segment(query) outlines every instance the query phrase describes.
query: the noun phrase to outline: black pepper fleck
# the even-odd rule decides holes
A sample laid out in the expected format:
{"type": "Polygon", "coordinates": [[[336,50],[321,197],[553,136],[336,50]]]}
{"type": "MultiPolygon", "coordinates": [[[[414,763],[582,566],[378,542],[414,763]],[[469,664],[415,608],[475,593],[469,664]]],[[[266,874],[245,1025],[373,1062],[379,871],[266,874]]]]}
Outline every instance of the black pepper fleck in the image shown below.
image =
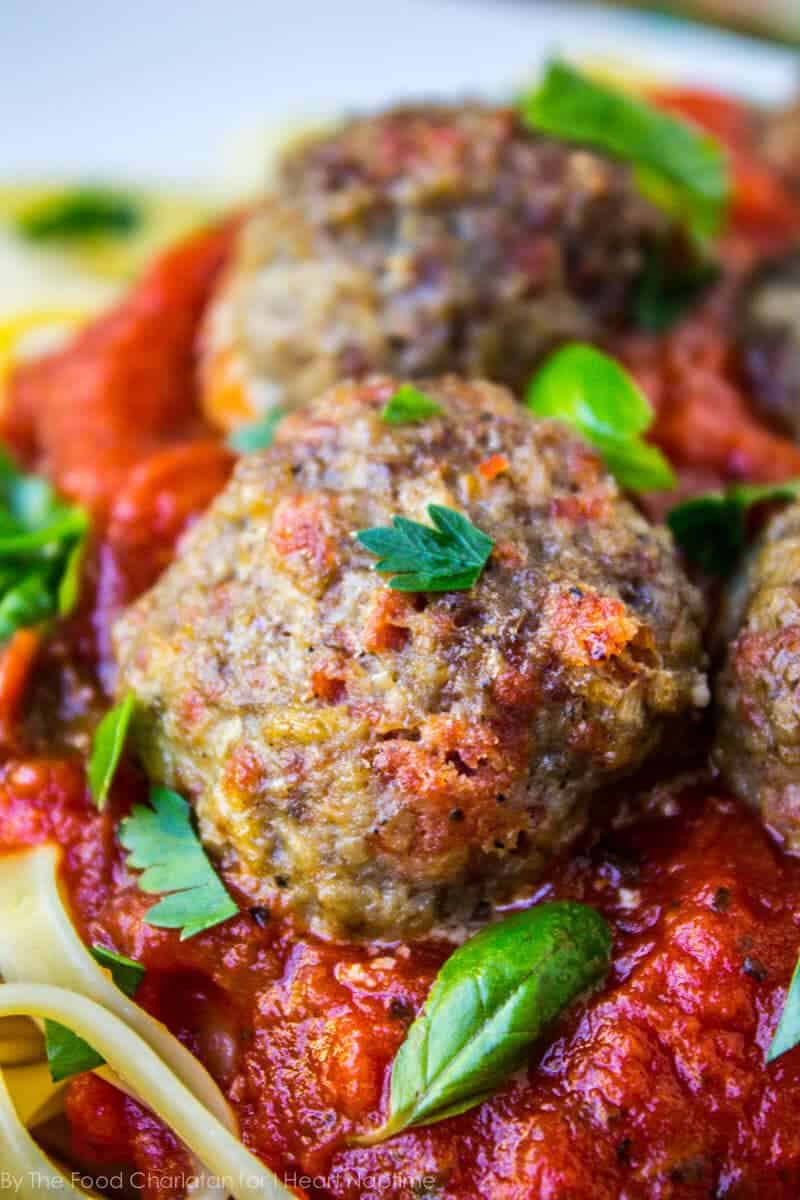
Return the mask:
{"type": "Polygon", "coordinates": [[[249,913],[254,922],[261,928],[265,928],[269,923],[271,918],[271,914],[268,907],[259,905],[250,908],[249,913]]]}

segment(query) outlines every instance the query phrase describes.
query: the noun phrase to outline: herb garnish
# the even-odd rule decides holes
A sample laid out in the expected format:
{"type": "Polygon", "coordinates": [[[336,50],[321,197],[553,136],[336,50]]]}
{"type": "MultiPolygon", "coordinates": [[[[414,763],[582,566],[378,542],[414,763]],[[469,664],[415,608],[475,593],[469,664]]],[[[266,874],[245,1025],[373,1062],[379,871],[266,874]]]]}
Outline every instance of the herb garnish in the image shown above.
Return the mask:
{"type": "Polygon", "coordinates": [[[531,128],[561,139],[596,148],[635,166],[638,183],[651,200],[681,218],[692,232],[703,238],[716,234],[724,219],[731,190],[727,157],[718,142],[709,134],[630,95],[591,79],[561,61],[550,65],[539,87],[519,100],[520,117],[531,128]]]}
{"type": "Polygon", "coordinates": [[[555,352],[533,378],[526,394],[526,405],[537,416],[558,419],[573,427],[601,452],[609,469],[623,487],[633,491],[660,490],[674,487],[675,478],[671,467],[658,448],[647,443],[642,436],[652,424],[654,414],[649,402],[628,373],[614,360],[589,345],[576,342],[555,352]]]}
{"type": "Polygon", "coordinates": [[[144,893],[170,893],[145,914],[144,920],[155,928],[181,928],[181,940],[185,940],[236,915],[238,908],[217,875],[192,825],[189,805],[179,794],[162,787],[152,787],[150,795],[151,807],[138,804],[120,826],[119,841],[128,852],[127,863],[129,867],[143,870],[137,884],[144,893]]]}
{"type": "Polygon", "coordinates": [[[766,1061],[768,1064],[800,1043],[800,960],[799,958],[792,975],[780,1020],[766,1055],[766,1061]]]}
{"type": "Polygon", "coordinates": [[[394,576],[389,585],[392,589],[407,592],[467,590],[475,584],[485,566],[494,545],[493,540],[457,511],[440,505],[430,504],[427,509],[434,528],[398,516],[392,517],[392,528],[374,528],[357,532],[357,539],[372,553],[380,558],[374,569],[394,576]]]}
{"type": "MultiPolygon", "coordinates": [[[[46,1019],[44,1023],[48,1066],[53,1082],[59,1082],[74,1075],[102,1066],[105,1060],[87,1043],[72,1031],[56,1021],[46,1019]]],[[[129,997],[134,997],[145,973],[145,968],[139,963],[95,943],[89,950],[100,965],[110,970],[114,983],[129,997]]]]}
{"type": "Polygon", "coordinates": [[[136,703],[134,693],[128,693],[123,700],[106,713],[98,725],[94,736],[87,769],[88,782],[92,796],[98,809],[103,809],[121,756],[136,703]]]}
{"type": "Polygon", "coordinates": [[[403,383],[397,390],[384,407],[381,413],[382,418],[386,423],[398,425],[421,422],[442,412],[441,406],[411,384],[403,383]]]}
{"type": "Polygon", "coordinates": [[[688,500],[674,507],[667,516],[667,522],[677,543],[689,559],[709,574],[725,577],[733,572],[746,546],[747,538],[747,516],[750,509],[758,504],[793,500],[800,494],[800,480],[790,480],[779,484],[734,485],[721,492],[708,493],[688,500]]]}
{"type": "Polygon", "coordinates": [[[88,515],[84,509],[60,500],[47,480],[36,475],[21,473],[6,454],[0,449],[0,641],[7,640],[18,628],[36,625],[57,615],[68,616],[77,602],[84,539],[88,529],[88,515]]]}
{"type": "Polygon", "coordinates": [[[668,332],[719,278],[720,269],[718,264],[706,257],[678,268],[666,261],[662,255],[653,254],[648,259],[639,282],[634,302],[634,317],[639,328],[655,334],[668,332]]]}
{"type": "Polygon", "coordinates": [[[96,187],[80,187],[51,194],[31,205],[17,216],[16,227],[19,233],[29,240],[37,242],[75,240],[99,236],[127,236],[140,227],[143,218],[139,204],[130,196],[117,191],[96,187]]]}
{"type": "Polygon", "coordinates": [[[567,1005],[602,979],[610,962],[611,934],[603,918],[590,907],[574,902],[551,902],[520,912],[484,929],[458,949],[441,968],[422,1011],[411,1026],[392,1066],[388,1119],[381,1127],[353,1140],[359,1145],[374,1145],[414,1125],[432,1123],[460,1113],[480,1103],[523,1063],[532,1045],[567,1005]]]}
{"type": "Polygon", "coordinates": [[[245,454],[268,448],[272,445],[275,430],[279,422],[286,414],[286,410],[279,406],[274,406],[259,420],[253,423],[239,427],[230,433],[227,440],[228,446],[237,453],[245,454]]]}

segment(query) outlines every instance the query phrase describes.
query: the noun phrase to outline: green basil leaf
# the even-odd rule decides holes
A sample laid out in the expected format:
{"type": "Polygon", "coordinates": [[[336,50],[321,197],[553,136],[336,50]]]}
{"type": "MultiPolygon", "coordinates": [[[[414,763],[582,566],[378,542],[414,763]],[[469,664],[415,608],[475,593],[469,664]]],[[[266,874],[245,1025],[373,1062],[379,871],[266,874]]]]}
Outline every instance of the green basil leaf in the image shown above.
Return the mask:
{"type": "Polygon", "coordinates": [[[92,796],[98,809],[103,810],[123,750],[132,718],[134,714],[136,701],[133,693],[128,693],[123,700],[104,715],[95,732],[87,769],[88,782],[92,796]]]}
{"type": "Polygon", "coordinates": [[[770,1063],[800,1043],[800,960],[799,958],[793,972],[781,1015],[778,1025],[767,1052],[766,1062],[770,1063]]]}
{"type": "Polygon", "coordinates": [[[475,526],[461,513],[443,506],[432,504],[427,506],[433,528],[399,516],[394,517],[390,528],[376,528],[359,531],[356,536],[363,546],[379,558],[374,570],[394,575],[389,586],[396,590],[411,592],[430,591],[467,590],[475,584],[485,566],[494,545],[493,540],[475,526]]]}
{"type": "Polygon", "coordinates": [[[561,61],[550,65],[539,87],[519,100],[520,115],[529,127],[551,136],[594,148],[635,166],[640,182],[652,200],[680,216],[697,236],[707,237],[716,233],[724,221],[731,191],[730,174],[727,158],[720,144],[711,135],[634,97],[591,79],[561,61]]]}
{"type": "Polygon", "coordinates": [[[70,538],[83,535],[86,531],[88,520],[86,513],[82,509],[74,507],[57,512],[49,523],[28,529],[22,532],[0,535],[0,556],[28,556],[34,551],[41,550],[70,538]]]}
{"type": "Polygon", "coordinates": [[[623,488],[635,492],[668,490],[676,485],[674,473],[668,461],[658,448],[640,438],[616,439],[597,435],[589,439],[601,453],[611,473],[623,488]]]}
{"type": "Polygon", "coordinates": [[[44,1023],[46,1050],[49,1071],[52,1081],[56,1083],[103,1065],[105,1060],[81,1038],[63,1025],[51,1019],[45,1019],[44,1023]]]}
{"type": "Polygon", "coordinates": [[[43,573],[35,571],[24,576],[20,581],[9,588],[0,599],[0,641],[6,641],[17,629],[33,626],[50,618],[54,612],[53,590],[47,575],[43,573]]]}
{"type": "Polygon", "coordinates": [[[274,440],[274,433],[278,424],[286,414],[286,410],[279,406],[274,406],[259,421],[238,428],[230,433],[227,440],[228,446],[237,453],[246,454],[269,448],[274,440]]]}
{"type": "Polygon", "coordinates": [[[55,193],[35,203],[17,217],[16,224],[17,231],[28,240],[39,242],[82,239],[101,235],[118,237],[129,235],[141,226],[143,217],[139,203],[132,197],[120,192],[98,187],[80,187],[55,193]]]}
{"type": "Polygon", "coordinates": [[[747,543],[747,514],[752,507],[759,504],[792,500],[800,496],[800,480],[790,480],[779,484],[749,485],[735,485],[722,492],[709,493],[693,498],[674,507],[667,516],[667,523],[678,545],[690,560],[711,575],[727,577],[734,571],[747,543]]]}
{"type": "Polygon", "coordinates": [[[105,947],[99,944],[94,944],[89,951],[100,965],[110,970],[114,982],[130,999],[135,996],[145,974],[145,967],[140,963],[105,947]]]}
{"type": "Polygon", "coordinates": [[[86,556],[87,540],[83,535],[73,546],[69,552],[58,587],[58,616],[66,617],[72,614],[77,606],[80,596],[80,590],[83,564],[86,556]]]}
{"type": "Polygon", "coordinates": [[[525,404],[536,416],[560,420],[574,428],[602,453],[610,470],[624,487],[638,491],[667,489],[675,485],[674,472],[660,450],[644,441],[641,435],[652,425],[653,411],[647,399],[627,372],[612,358],[587,344],[575,343],[566,346],[552,354],[533,378],[526,393],[525,404]]]}
{"type": "Polygon", "coordinates": [[[611,934],[603,918],[591,908],[575,902],[551,902],[515,914],[475,935],[448,959],[435,980],[423,1010],[411,1026],[392,1066],[389,1112],[386,1122],[379,1128],[353,1140],[360,1145],[373,1145],[411,1126],[432,1123],[461,1112],[482,1101],[524,1062],[529,1050],[568,1004],[600,982],[610,965],[611,934]]]}
{"type": "Polygon", "coordinates": [[[399,425],[422,422],[442,412],[441,406],[411,384],[403,383],[397,390],[384,407],[381,414],[382,418],[386,423],[399,425]]]}
{"type": "MultiPolygon", "coordinates": [[[[59,1082],[78,1074],[91,1070],[103,1065],[105,1061],[84,1039],[56,1021],[46,1019],[44,1023],[47,1060],[52,1082],[59,1082]]],[[[145,973],[145,967],[135,961],[95,943],[89,950],[98,963],[110,970],[114,983],[131,999],[136,993],[145,973]]]]}

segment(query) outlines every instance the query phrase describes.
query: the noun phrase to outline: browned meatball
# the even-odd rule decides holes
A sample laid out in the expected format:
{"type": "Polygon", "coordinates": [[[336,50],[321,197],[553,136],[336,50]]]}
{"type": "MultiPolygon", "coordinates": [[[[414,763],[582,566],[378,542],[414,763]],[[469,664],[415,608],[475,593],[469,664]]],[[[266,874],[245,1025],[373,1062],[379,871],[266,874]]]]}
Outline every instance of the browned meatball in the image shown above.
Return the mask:
{"type": "Polygon", "coordinates": [[[233,867],[254,897],[283,903],[314,929],[332,935],[400,937],[471,916],[480,901],[508,898],[583,829],[587,793],[636,767],[656,747],[667,723],[707,701],[699,632],[701,601],[678,567],[668,532],[650,525],[621,495],[594,452],[557,422],[535,422],[503,388],[451,378],[425,386],[443,413],[417,425],[387,425],[380,413],[397,383],[376,377],[360,385],[343,384],[282,423],[273,449],[241,459],[230,485],[185,541],[180,558],[152,590],[126,613],[115,628],[121,690],[132,688],[139,700],[138,743],[150,774],[194,798],[204,840],[233,867]],[[488,564],[471,590],[411,595],[391,590],[353,531],[388,524],[396,514],[425,523],[431,502],[458,509],[496,542],[488,564]]]}
{"type": "Polygon", "coordinates": [[[569,338],[588,339],[625,319],[646,259],[658,252],[675,261],[676,233],[668,218],[640,196],[629,169],[595,153],[528,132],[511,112],[470,105],[396,110],[355,121],[296,150],[285,162],[274,191],[245,228],[234,265],[210,315],[205,364],[205,399],[210,415],[226,427],[275,403],[289,405],[309,399],[340,379],[382,369],[410,377],[457,370],[522,388],[542,354],[569,338]]]}
{"type": "Polygon", "coordinates": [[[714,759],[736,795],[762,814],[763,820],[793,852],[800,852],[800,505],[796,504],[771,519],[753,553],[748,566],[734,586],[731,602],[732,622],[739,627],[717,686],[719,720],[714,759]]]}
{"type": "Polygon", "coordinates": [[[780,431],[800,441],[800,247],[778,258],[760,263],[745,281],[739,299],[739,350],[750,397],[762,416],[780,431]]]}

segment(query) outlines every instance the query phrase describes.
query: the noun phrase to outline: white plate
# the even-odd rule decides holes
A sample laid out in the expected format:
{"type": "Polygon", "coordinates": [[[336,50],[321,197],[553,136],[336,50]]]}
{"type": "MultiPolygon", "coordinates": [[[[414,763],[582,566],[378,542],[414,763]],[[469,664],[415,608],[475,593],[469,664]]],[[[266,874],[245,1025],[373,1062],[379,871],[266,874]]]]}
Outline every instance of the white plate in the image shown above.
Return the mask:
{"type": "Polygon", "coordinates": [[[137,0],[127,3],[87,0],[75,5],[54,0],[5,0],[0,28],[0,122],[2,129],[1,177],[96,177],[184,182],[225,176],[231,137],[292,115],[329,114],[350,106],[368,107],[399,98],[479,92],[504,95],[555,51],[611,58],[640,70],[654,70],[676,80],[703,83],[773,102],[788,96],[797,74],[797,58],[790,51],[654,16],[568,3],[453,0],[137,0]]]}

